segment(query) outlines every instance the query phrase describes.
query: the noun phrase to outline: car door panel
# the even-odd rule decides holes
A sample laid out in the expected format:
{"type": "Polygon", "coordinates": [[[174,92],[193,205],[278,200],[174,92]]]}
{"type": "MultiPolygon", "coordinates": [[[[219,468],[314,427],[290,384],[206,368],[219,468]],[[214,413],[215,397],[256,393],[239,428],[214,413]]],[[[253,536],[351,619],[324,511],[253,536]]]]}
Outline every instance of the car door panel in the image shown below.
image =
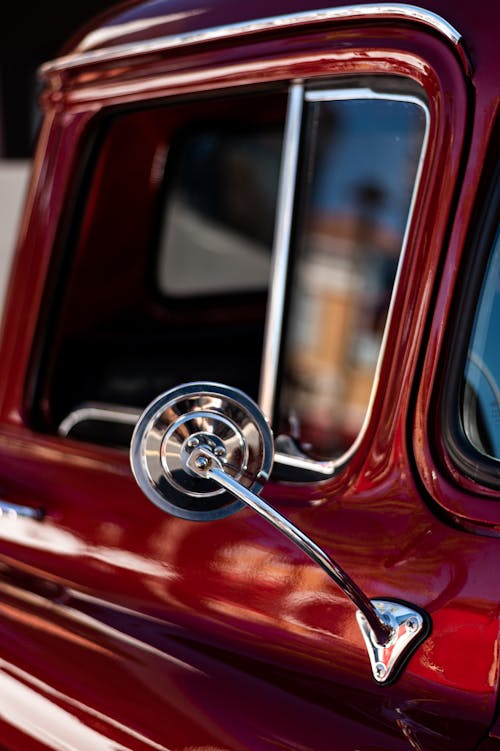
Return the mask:
{"type": "MultiPolygon", "coordinates": [[[[249,512],[215,523],[209,536],[204,525],[160,516],[154,507],[143,506],[141,497],[119,473],[107,488],[108,497],[137,505],[134,536],[127,533],[116,504],[110,502],[98,526],[92,521],[95,511],[84,496],[78,512],[78,491],[75,495],[75,515],[88,514],[88,532],[71,533],[77,522],[61,513],[57,520],[14,522],[26,526],[22,556],[8,531],[8,520],[3,524],[3,555],[12,562],[21,559],[30,570],[40,570],[40,559],[49,574],[35,585],[49,591],[50,619],[46,621],[50,639],[53,617],[77,619],[70,628],[80,632],[79,616],[89,616],[93,633],[84,640],[95,644],[100,661],[101,629],[117,627],[139,643],[154,638],[156,630],[189,642],[223,662],[242,659],[247,671],[252,664],[257,672],[286,685],[293,674],[299,695],[322,686],[322,702],[335,697],[334,706],[366,723],[362,716],[369,709],[391,736],[395,726],[402,728],[401,748],[406,747],[404,732],[411,732],[427,748],[443,748],[459,735],[464,748],[470,746],[494,710],[497,673],[495,648],[499,611],[489,590],[491,582],[483,581],[484,595],[478,597],[478,579],[495,558],[496,540],[473,537],[439,523],[425,507],[408,513],[412,492],[402,493],[400,474],[395,472],[382,497],[354,489],[340,501],[338,494],[328,500],[318,491],[306,501],[288,500],[283,511],[328,548],[373,596],[403,597],[430,612],[438,639],[430,638],[411,659],[406,671],[394,686],[382,689],[370,679],[368,659],[354,619],[354,608],[323,573],[249,512]],[[358,513],[370,516],[371,524],[360,533],[358,513]],[[474,651],[473,672],[466,657],[474,651]],[[380,552],[376,563],[373,558],[374,545],[380,552]],[[393,545],[395,532],[400,542],[396,551],[393,545]],[[456,659],[457,652],[465,656],[463,662],[456,659]],[[316,519],[311,529],[311,508],[316,519]],[[471,696],[471,677],[476,680],[471,696]],[[461,721],[456,723],[458,705],[461,721]]],[[[67,666],[83,648],[68,636],[67,655],[36,639],[40,662],[48,650],[53,656],[51,669],[66,676],[67,666]]],[[[65,470],[54,462],[51,499],[66,492],[69,473],[80,489],[85,475],[74,467],[65,470]]],[[[7,569],[2,576],[8,592],[24,590],[27,583],[7,569]]],[[[125,671],[131,670],[128,656],[118,659],[125,671]]],[[[232,683],[221,684],[221,691],[235,692],[232,683]]],[[[346,732],[345,748],[351,748],[349,739],[359,736],[346,732]]],[[[27,666],[35,661],[21,648],[27,666]]],[[[27,473],[16,463],[16,477],[27,473]]],[[[156,662],[147,675],[154,681],[156,662]]],[[[109,672],[99,671],[98,681],[109,672]]],[[[44,619],[38,616],[37,632],[44,619]]],[[[174,638],[173,655],[178,655],[174,638]]]]}

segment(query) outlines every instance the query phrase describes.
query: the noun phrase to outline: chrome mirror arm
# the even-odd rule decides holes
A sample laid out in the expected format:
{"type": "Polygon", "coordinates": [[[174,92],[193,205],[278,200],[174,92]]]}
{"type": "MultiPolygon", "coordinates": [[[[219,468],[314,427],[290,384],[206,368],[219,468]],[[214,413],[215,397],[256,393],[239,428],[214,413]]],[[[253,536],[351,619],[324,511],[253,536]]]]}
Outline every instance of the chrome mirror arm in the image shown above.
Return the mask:
{"type": "Polygon", "coordinates": [[[212,480],[251,508],[294,543],[327,573],[356,606],[358,623],[368,651],[374,678],[380,685],[393,681],[400,667],[413,650],[428,635],[429,625],[427,617],[412,607],[388,600],[370,600],[347,573],[317,544],[272,506],[232,477],[224,468],[223,461],[206,445],[198,445],[186,458],[186,467],[199,477],[212,480]]]}
{"type": "Polygon", "coordinates": [[[370,600],[343,569],[320,547],[288,519],[257,495],[246,488],[223,469],[223,464],[207,446],[200,446],[194,449],[187,460],[187,464],[192,471],[201,477],[212,479],[250,507],[294,543],[327,573],[351,600],[364,616],[379,644],[386,645],[393,636],[393,628],[380,615],[370,600]]]}
{"type": "Polygon", "coordinates": [[[366,645],[376,683],[386,684],[394,680],[408,657],[430,632],[430,620],[425,613],[411,605],[387,599],[369,599],[354,581],[326,552],[290,521],[258,495],[272,468],[274,450],[272,432],[259,407],[248,397],[237,389],[210,382],[196,382],[180,386],[160,396],[146,408],[135,428],[131,444],[131,465],[135,478],[146,496],[162,510],[188,520],[208,521],[225,517],[248,505],[295,544],[330,576],[357,608],[357,620],[366,645]]]}

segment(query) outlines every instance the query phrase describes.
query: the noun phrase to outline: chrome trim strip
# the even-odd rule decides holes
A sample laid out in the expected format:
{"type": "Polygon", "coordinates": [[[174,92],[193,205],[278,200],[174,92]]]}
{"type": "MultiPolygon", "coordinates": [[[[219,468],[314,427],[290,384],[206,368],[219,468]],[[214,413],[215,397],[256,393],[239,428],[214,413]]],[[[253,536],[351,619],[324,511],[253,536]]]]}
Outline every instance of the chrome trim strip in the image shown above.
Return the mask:
{"type": "Polygon", "coordinates": [[[355,87],[347,89],[315,90],[306,91],[304,96],[306,102],[348,101],[361,100],[373,100],[396,101],[416,104],[422,107],[426,113],[426,126],[428,123],[428,117],[429,111],[425,103],[424,99],[414,95],[385,92],[372,89],[368,87],[355,87]]]}
{"type": "Polygon", "coordinates": [[[271,273],[271,285],[266,317],[258,403],[268,420],[272,422],[283,319],[287,272],[294,204],[304,93],[303,83],[293,83],[290,88],[287,109],[277,202],[271,273]]]}
{"type": "Polygon", "coordinates": [[[461,35],[454,27],[439,15],[421,7],[403,3],[375,3],[377,4],[353,5],[274,16],[178,34],[148,41],[119,44],[105,49],[74,53],[56,59],[41,66],[40,75],[45,76],[67,69],[90,64],[114,61],[124,56],[129,57],[167,51],[183,46],[222,40],[289,27],[298,27],[312,23],[370,18],[382,18],[399,19],[421,23],[437,31],[454,45],[459,45],[461,35]]]}
{"type": "MultiPolygon", "coordinates": [[[[307,102],[362,99],[374,99],[406,102],[418,105],[423,109],[425,116],[425,130],[418,164],[415,176],[415,180],[402,242],[401,249],[381,344],[374,375],[372,387],[364,421],[357,437],[349,449],[340,456],[328,461],[317,461],[306,456],[302,457],[280,453],[276,453],[274,462],[299,469],[313,471],[330,477],[337,468],[348,461],[359,447],[371,418],[375,396],[377,391],[380,378],[380,372],[384,356],[403,264],[405,258],[410,227],[420,183],[428,143],[430,119],[430,111],[425,101],[413,95],[408,95],[375,91],[367,87],[359,88],[313,91],[306,91],[304,97],[307,102]]],[[[275,351],[273,355],[276,362],[275,369],[276,371],[279,352],[275,351]]],[[[267,397],[273,408],[275,395],[267,397]]],[[[282,337],[280,328],[278,337],[282,337]]],[[[276,338],[276,332],[272,333],[276,338]]]]}
{"type": "Polygon", "coordinates": [[[327,478],[332,476],[335,472],[338,466],[339,462],[333,460],[321,461],[310,458],[305,455],[301,456],[287,454],[283,452],[275,451],[275,464],[277,463],[281,466],[288,466],[296,469],[323,475],[327,478]]]}
{"type": "Polygon", "coordinates": [[[87,420],[93,420],[107,422],[113,422],[135,426],[140,416],[142,411],[134,408],[91,402],[69,413],[60,424],[57,433],[65,438],[76,425],[87,420]]]}
{"type": "Polygon", "coordinates": [[[0,521],[3,517],[14,520],[19,517],[32,519],[34,520],[41,521],[45,515],[43,509],[26,506],[12,503],[2,500],[0,500],[0,521]]]}

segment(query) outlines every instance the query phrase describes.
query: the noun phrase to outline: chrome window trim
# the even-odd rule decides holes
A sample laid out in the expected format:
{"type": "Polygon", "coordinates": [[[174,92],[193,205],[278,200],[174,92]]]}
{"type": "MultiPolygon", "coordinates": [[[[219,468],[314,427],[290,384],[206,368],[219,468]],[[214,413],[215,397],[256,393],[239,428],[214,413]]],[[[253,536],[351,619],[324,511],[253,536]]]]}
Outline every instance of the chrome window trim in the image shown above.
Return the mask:
{"type": "MultiPolygon", "coordinates": [[[[304,98],[305,102],[359,100],[359,99],[399,101],[415,104],[421,107],[425,116],[425,129],[403,236],[399,258],[386,320],[365,417],[357,437],[349,449],[340,456],[330,460],[318,461],[305,456],[297,456],[276,452],[274,461],[280,464],[302,470],[315,472],[325,476],[330,476],[353,456],[361,443],[371,418],[375,396],[378,389],[381,368],[384,356],[403,264],[405,259],[409,233],[427,151],[430,121],[430,110],[425,100],[410,94],[387,93],[367,87],[330,89],[305,91],[304,98]]],[[[265,329],[265,343],[269,337],[272,343],[278,342],[274,349],[265,345],[262,372],[268,367],[276,375],[272,387],[266,383],[265,392],[266,403],[258,401],[267,417],[273,416],[277,385],[276,378],[282,335],[283,310],[279,320],[280,326],[279,332],[265,329]]],[[[284,296],[286,279],[273,277],[270,298],[284,296]]],[[[289,249],[276,246],[273,252],[285,255],[288,264],[289,249]]],[[[275,259],[276,268],[282,268],[283,260],[275,259]]],[[[293,131],[293,138],[299,143],[300,133],[293,131]]],[[[268,325],[275,323],[277,319],[269,316],[268,325]]],[[[283,147],[286,153],[288,147],[286,139],[283,147]]],[[[282,207],[278,204],[277,213],[282,207]]],[[[277,225],[281,219],[277,216],[277,225]]],[[[287,213],[290,207],[286,206],[287,213]]]]}
{"type": "Polygon", "coordinates": [[[313,473],[316,475],[324,476],[325,479],[332,476],[336,471],[340,464],[337,460],[331,460],[321,461],[310,458],[305,455],[301,456],[287,454],[276,450],[274,458],[274,462],[282,466],[287,467],[307,473],[313,473]]]}
{"type": "Polygon", "coordinates": [[[100,403],[90,402],[72,411],[62,420],[57,431],[60,436],[67,437],[73,428],[77,425],[88,420],[93,420],[105,422],[111,422],[135,426],[143,410],[129,407],[100,403]]]}
{"type": "MultiPolygon", "coordinates": [[[[398,19],[414,21],[425,25],[438,32],[455,46],[460,43],[461,35],[453,26],[439,15],[421,7],[403,3],[376,3],[378,4],[351,5],[287,14],[240,22],[163,37],[147,41],[118,44],[105,49],[76,52],[56,59],[41,66],[39,75],[44,76],[85,65],[111,62],[124,56],[131,57],[170,50],[184,46],[228,39],[284,28],[294,28],[313,23],[370,18],[379,19],[398,19]]],[[[150,18],[148,25],[152,26],[150,18]]]]}
{"type": "Polygon", "coordinates": [[[376,90],[366,87],[351,87],[347,88],[312,90],[306,90],[304,95],[305,101],[310,102],[344,101],[363,100],[377,100],[407,102],[421,106],[425,113],[426,117],[426,132],[428,128],[429,118],[429,110],[425,103],[424,99],[410,94],[401,94],[376,90]]]}
{"type": "Polygon", "coordinates": [[[281,343],[289,252],[294,209],[300,138],[304,97],[304,88],[302,83],[296,82],[290,86],[283,140],[275,225],[270,276],[271,281],[264,332],[264,340],[260,379],[258,404],[268,420],[272,422],[278,369],[278,362],[281,343]]]}

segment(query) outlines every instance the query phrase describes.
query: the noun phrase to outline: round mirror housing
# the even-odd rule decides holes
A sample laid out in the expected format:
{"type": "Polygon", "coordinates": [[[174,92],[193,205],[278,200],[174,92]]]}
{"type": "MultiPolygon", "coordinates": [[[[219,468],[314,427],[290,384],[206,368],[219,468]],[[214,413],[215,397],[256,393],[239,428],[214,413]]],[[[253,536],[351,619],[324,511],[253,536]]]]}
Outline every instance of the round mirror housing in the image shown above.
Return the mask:
{"type": "Polygon", "coordinates": [[[212,479],[204,477],[192,470],[189,460],[192,452],[204,447],[216,457],[227,474],[248,490],[258,493],[269,476],[273,461],[273,439],[271,430],[259,407],[246,395],[238,389],[211,382],[194,382],[179,386],[162,394],[149,405],[140,417],[133,434],[131,445],[131,466],[137,482],[147,497],[161,509],[184,519],[206,521],[223,518],[239,510],[244,504],[212,479]]]}

